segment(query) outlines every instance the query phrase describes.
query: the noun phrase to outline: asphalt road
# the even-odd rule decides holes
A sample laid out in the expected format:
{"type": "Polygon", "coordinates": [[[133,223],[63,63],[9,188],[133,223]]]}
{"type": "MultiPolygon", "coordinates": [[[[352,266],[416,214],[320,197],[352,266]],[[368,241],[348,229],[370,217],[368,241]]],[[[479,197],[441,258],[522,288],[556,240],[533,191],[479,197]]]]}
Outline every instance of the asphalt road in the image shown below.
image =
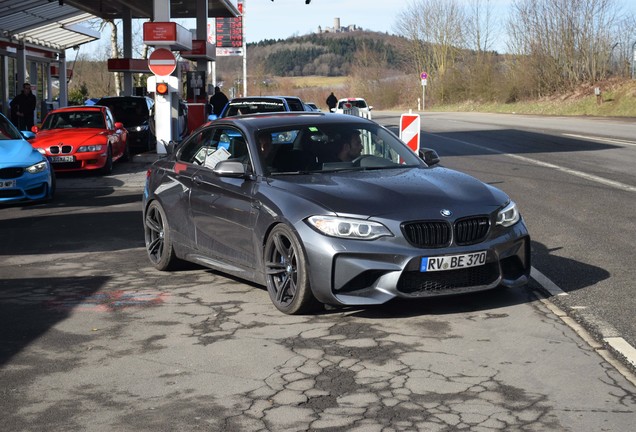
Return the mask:
{"type": "MultiPolygon", "coordinates": [[[[636,274],[633,258],[636,245],[636,168],[636,119],[613,119],[550,117],[469,113],[426,113],[421,116],[422,135],[420,143],[438,151],[445,166],[467,172],[504,190],[519,204],[533,240],[533,267],[565,293],[552,299],[602,340],[620,337],[636,348],[636,297],[634,293],[636,274]]],[[[374,117],[388,125],[399,126],[399,118],[386,114],[374,117]]],[[[636,362],[633,352],[631,361],[636,362]]]]}
{"type": "MultiPolygon", "coordinates": [[[[633,192],[570,173],[594,166],[596,175],[626,185],[635,184],[628,168],[630,151],[581,140],[585,150],[549,151],[564,138],[526,130],[527,120],[517,121],[524,127],[500,124],[515,120],[513,115],[490,119],[488,125],[472,116],[429,114],[423,117],[423,141],[441,152],[443,165],[462,169],[509,192],[520,205],[532,233],[534,266],[569,295],[544,299],[545,289],[534,279],[527,288],[407,303],[399,301],[373,308],[330,309],[311,316],[286,316],[276,311],[264,289],[197,267],[169,274],[153,270],[145,256],[140,206],[147,158],[116,166],[113,176],[65,176],[58,180],[58,193],[53,203],[0,207],[0,405],[3,431],[318,431],[449,431],[454,430],[527,431],[631,431],[636,412],[636,379],[584,317],[592,316],[628,340],[633,312],[628,247],[635,233],[627,218],[634,214],[633,192]],[[570,172],[535,164],[533,160],[570,168],[570,172]],[[612,224],[600,222],[613,215],[612,224]]],[[[394,114],[376,113],[378,121],[398,125],[394,114]]]]}

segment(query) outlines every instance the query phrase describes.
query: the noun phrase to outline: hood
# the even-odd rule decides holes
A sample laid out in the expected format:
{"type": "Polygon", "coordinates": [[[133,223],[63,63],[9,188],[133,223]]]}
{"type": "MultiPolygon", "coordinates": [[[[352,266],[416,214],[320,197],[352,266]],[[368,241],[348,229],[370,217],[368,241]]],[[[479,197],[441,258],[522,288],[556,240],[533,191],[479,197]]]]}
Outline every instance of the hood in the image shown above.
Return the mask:
{"type": "Polygon", "coordinates": [[[42,160],[43,156],[36,150],[25,140],[0,140],[0,167],[11,166],[29,166],[42,160]]]}
{"type": "Polygon", "coordinates": [[[330,211],[342,215],[356,215],[405,219],[440,218],[440,210],[447,209],[453,213],[453,218],[478,214],[488,214],[507,202],[508,198],[505,193],[466,174],[441,167],[433,168],[413,168],[317,174],[309,176],[288,176],[274,177],[271,185],[307,199],[330,211]]]}
{"type": "Polygon", "coordinates": [[[76,128],[72,129],[62,129],[44,130],[37,133],[36,138],[32,141],[32,145],[35,147],[45,148],[51,145],[66,144],[70,144],[76,146],[86,144],[96,144],[103,143],[105,137],[108,133],[106,130],[93,128],[76,128]]]}

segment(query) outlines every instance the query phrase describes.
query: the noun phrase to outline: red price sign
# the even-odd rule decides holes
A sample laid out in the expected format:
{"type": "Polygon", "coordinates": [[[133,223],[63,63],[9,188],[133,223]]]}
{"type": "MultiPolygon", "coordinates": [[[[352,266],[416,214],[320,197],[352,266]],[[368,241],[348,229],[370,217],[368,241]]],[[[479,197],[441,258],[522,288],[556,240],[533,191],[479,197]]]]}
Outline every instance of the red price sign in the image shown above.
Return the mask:
{"type": "Polygon", "coordinates": [[[242,47],[243,43],[243,36],[242,17],[234,17],[232,18],[216,18],[216,47],[225,48],[233,48],[242,47]]]}

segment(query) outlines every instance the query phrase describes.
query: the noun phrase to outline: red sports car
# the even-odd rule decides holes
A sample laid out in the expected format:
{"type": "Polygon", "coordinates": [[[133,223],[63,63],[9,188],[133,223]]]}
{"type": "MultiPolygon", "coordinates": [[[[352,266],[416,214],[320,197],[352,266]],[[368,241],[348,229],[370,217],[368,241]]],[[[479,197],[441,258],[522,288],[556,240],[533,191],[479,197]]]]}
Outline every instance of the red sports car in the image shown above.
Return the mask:
{"type": "Polygon", "coordinates": [[[87,170],[99,170],[106,175],[112,171],[114,161],[120,160],[124,161],[129,159],[128,134],[122,123],[116,122],[109,108],[102,106],[73,106],[53,110],[48,113],[40,127],[34,126],[31,130],[37,135],[31,142],[32,146],[48,158],[56,172],[87,170]]]}

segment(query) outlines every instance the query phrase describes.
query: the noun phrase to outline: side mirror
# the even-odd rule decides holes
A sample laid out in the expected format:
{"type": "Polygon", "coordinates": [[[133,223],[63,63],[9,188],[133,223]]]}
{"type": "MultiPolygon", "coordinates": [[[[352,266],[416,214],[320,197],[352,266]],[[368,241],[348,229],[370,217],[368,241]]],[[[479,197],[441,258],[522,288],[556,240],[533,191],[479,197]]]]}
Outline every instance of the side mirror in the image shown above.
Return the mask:
{"type": "Polygon", "coordinates": [[[32,126],[31,131],[32,132],[36,134],[38,133],[40,129],[39,128],[38,126],[32,126]]]}
{"type": "Polygon", "coordinates": [[[371,111],[373,108],[373,106],[368,106],[369,111],[371,111]]]}
{"type": "Polygon", "coordinates": [[[246,176],[245,168],[242,162],[237,161],[223,160],[225,161],[218,162],[213,170],[214,173],[220,176],[241,178],[246,176]]]}
{"type": "Polygon", "coordinates": [[[418,156],[429,166],[433,166],[439,163],[440,162],[440,158],[436,151],[432,149],[427,148],[423,148],[419,150],[418,156]]]}
{"type": "Polygon", "coordinates": [[[38,129],[35,125],[31,128],[36,130],[35,132],[31,131],[21,131],[21,133],[26,140],[29,140],[34,138],[36,137],[35,133],[36,134],[38,129]]]}
{"type": "Polygon", "coordinates": [[[171,140],[166,144],[165,145],[165,141],[161,141],[164,145],[166,149],[167,154],[170,155],[176,153],[177,150],[180,143],[173,140],[171,140]]]}
{"type": "Polygon", "coordinates": [[[331,108],[330,111],[331,113],[335,113],[336,112],[336,108],[331,108]]]}
{"type": "Polygon", "coordinates": [[[119,122],[115,122],[114,126],[116,130],[117,129],[123,129],[124,127],[123,123],[119,122]]]}

